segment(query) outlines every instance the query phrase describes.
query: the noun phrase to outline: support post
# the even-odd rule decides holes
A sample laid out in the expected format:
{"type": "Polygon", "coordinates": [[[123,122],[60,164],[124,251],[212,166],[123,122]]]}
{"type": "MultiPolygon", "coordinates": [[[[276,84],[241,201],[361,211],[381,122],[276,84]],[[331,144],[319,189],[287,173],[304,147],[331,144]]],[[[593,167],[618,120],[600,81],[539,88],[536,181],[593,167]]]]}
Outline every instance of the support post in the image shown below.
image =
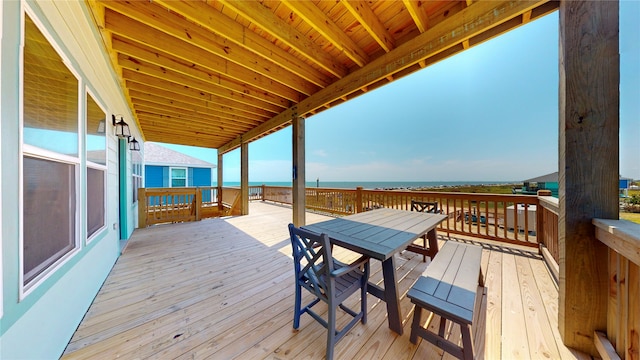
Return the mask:
{"type": "Polygon", "coordinates": [[[248,143],[243,142],[241,146],[241,191],[240,195],[241,207],[241,215],[248,215],[249,211],[249,207],[248,194],[249,190],[248,181],[249,176],[248,171],[248,143]]]}
{"type": "Polygon", "coordinates": [[[223,191],[223,156],[224,154],[218,150],[217,157],[217,201],[219,214],[222,214],[224,210],[222,193],[223,191]]]}
{"type": "Polygon", "coordinates": [[[606,329],[608,275],[607,270],[608,257],[606,247],[596,239],[592,218],[618,219],[619,137],[619,1],[562,1],[559,10],[559,239],[560,261],[559,298],[559,329],[564,345],[598,356],[593,337],[595,330],[606,329]]]}
{"type": "Polygon", "coordinates": [[[148,210],[147,205],[146,188],[139,188],[138,191],[138,228],[147,228],[147,222],[148,210]]]}
{"type": "Polygon", "coordinates": [[[292,138],[293,150],[292,175],[293,225],[298,227],[306,224],[305,213],[306,202],[305,193],[305,137],[304,118],[299,117],[295,111],[292,117],[292,138]]]}

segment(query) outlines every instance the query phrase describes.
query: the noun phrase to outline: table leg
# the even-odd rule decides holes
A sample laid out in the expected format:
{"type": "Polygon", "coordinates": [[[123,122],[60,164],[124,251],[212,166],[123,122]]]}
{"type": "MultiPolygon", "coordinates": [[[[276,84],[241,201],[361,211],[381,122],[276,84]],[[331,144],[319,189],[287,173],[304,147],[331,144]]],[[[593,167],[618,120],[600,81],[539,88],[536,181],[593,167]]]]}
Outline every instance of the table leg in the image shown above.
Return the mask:
{"type": "Polygon", "coordinates": [[[394,256],[391,256],[390,258],[382,262],[383,277],[384,283],[384,295],[387,309],[389,328],[395,332],[401,335],[403,334],[403,330],[401,318],[399,297],[397,287],[395,269],[395,263],[394,256]]]}
{"type": "Polygon", "coordinates": [[[426,236],[428,240],[429,244],[429,254],[428,256],[433,260],[439,249],[438,248],[437,236],[436,229],[434,228],[428,232],[426,236]]]}

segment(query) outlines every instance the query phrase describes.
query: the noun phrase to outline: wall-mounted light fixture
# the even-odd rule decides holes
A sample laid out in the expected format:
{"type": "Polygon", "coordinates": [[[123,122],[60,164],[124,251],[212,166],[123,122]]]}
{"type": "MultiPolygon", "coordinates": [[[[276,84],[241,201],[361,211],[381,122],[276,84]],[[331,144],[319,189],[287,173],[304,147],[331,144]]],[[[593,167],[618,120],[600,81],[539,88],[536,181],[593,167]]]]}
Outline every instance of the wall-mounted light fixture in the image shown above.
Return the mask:
{"type": "Polygon", "coordinates": [[[115,133],[117,137],[122,138],[127,138],[131,137],[130,129],[129,128],[128,124],[124,121],[122,115],[119,121],[116,121],[116,116],[112,114],[112,123],[115,128],[115,133]]]}
{"type": "Polygon", "coordinates": [[[134,136],[133,139],[129,141],[129,147],[131,151],[140,151],[140,146],[138,141],[137,141],[134,136]]]}

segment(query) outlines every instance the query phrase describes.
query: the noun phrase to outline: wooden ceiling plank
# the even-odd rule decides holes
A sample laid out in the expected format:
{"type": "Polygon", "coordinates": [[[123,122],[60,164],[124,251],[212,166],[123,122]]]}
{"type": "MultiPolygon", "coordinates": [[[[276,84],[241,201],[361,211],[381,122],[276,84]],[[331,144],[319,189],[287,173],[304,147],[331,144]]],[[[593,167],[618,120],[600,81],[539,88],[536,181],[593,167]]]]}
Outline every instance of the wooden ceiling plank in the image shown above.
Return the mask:
{"type": "Polygon", "coordinates": [[[335,47],[341,51],[346,55],[360,67],[362,67],[369,62],[369,55],[363,50],[346,34],[334,22],[334,21],[323,12],[319,10],[313,2],[307,1],[283,0],[282,2],[299,16],[303,18],[305,22],[311,26],[325,38],[335,47]]]}
{"type": "Polygon", "coordinates": [[[157,117],[152,114],[141,114],[141,122],[152,127],[157,131],[170,131],[174,133],[181,133],[188,134],[195,132],[205,133],[211,136],[221,139],[227,139],[231,136],[225,136],[223,132],[210,132],[210,130],[202,127],[202,125],[181,124],[177,126],[170,121],[165,120],[167,119],[157,117]]]}
{"type": "Polygon", "coordinates": [[[427,14],[422,7],[423,3],[419,1],[413,0],[403,0],[403,2],[410,15],[417,27],[420,33],[424,33],[428,28],[429,23],[427,14]]]}
{"type": "Polygon", "coordinates": [[[224,119],[228,119],[235,122],[254,126],[264,121],[264,119],[249,118],[245,116],[240,116],[238,112],[231,109],[216,105],[207,107],[184,102],[179,100],[174,97],[164,97],[137,90],[130,89],[129,94],[135,104],[136,103],[136,99],[148,101],[178,109],[181,109],[198,113],[208,116],[214,115],[224,119]]]}
{"type": "MultiPolygon", "coordinates": [[[[151,2],[143,1],[100,1],[104,6],[126,17],[133,19],[138,25],[128,27],[125,33],[133,34],[137,37],[143,35],[140,31],[148,31],[148,28],[154,28],[184,42],[197,46],[215,55],[241,66],[258,74],[296,90],[306,95],[311,94],[317,90],[317,86],[291,73],[275,62],[263,59],[258,59],[254,54],[243,47],[226,40],[220,36],[205,29],[151,2]]],[[[107,19],[106,24],[109,31],[114,24],[109,19],[109,11],[105,14],[107,19]]]]}
{"type": "Polygon", "coordinates": [[[158,77],[137,71],[128,69],[123,69],[122,73],[125,80],[144,84],[158,88],[162,88],[172,92],[181,93],[190,96],[219,102],[228,101],[238,108],[250,112],[252,112],[248,109],[260,109],[273,114],[281,112],[284,107],[272,104],[262,100],[249,98],[243,94],[218,86],[212,86],[206,83],[195,80],[189,84],[173,81],[170,75],[162,77],[158,77]]]}
{"type": "Polygon", "coordinates": [[[543,0],[535,1],[513,1],[500,1],[477,2],[466,8],[454,17],[450,17],[435,25],[420,35],[411,40],[400,45],[392,51],[377,58],[370,63],[302,101],[296,105],[285,110],[271,119],[221,147],[219,151],[224,153],[239,147],[242,142],[250,141],[275,127],[290,123],[291,117],[295,114],[302,116],[343,96],[366,86],[424,60],[457,45],[462,49],[461,42],[519,16],[523,13],[547,2],[543,0]]]}
{"type": "Polygon", "coordinates": [[[386,52],[388,52],[395,48],[395,42],[392,36],[374,13],[366,2],[362,0],[343,0],[341,2],[358,21],[375,40],[386,52]]]}
{"type": "Polygon", "coordinates": [[[206,124],[210,124],[219,123],[227,125],[229,128],[238,129],[243,129],[248,130],[255,126],[250,124],[226,118],[222,118],[220,114],[212,115],[195,111],[195,110],[180,109],[175,107],[144,99],[136,98],[133,102],[136,110],[151,112],[160,115],[172,116],[172,117],[184,119],[200,120],[206,124]]]}
{"type": "Polygon", "coordinates": [[[162,66],[176,67],[176,58],[184,62],[182,67],[190,68],[197,64],[208,69],[208,73],[214,73],[218,76],[225,76],[245,84],[251,84],[262,92],[267,91],[291,101],[296,101],[300,99],[300,93],[296,90],[267,78],[258,76],[253,72],[217,56],[211,54],[199,47],[190,44],[162,32],[139,23],[113,11],[106,11],[106,21],[109,31],[116,35],[112,39],[112,48],[118,52],[125,52],[134,56],[161,62],[162,66]]]}
{"type": "MultiPolygon", "coordinates": [[[[217,11],[210,6],[203,2],[166,0],[155,0],[155,2],[169,9],[186,17],[213,32],[219,34],[252,52],[264,58],[272,59],[288,70],[320,87],[324,87],[333,81],[333,78],[318,71],[304,62],[298,60],[288,52],[272,43],[255,32],[247,30],[243,26],[232,19],[217,11]]],[[[313,63],[336,76],[341,77],[346,74],[346,70],[319,49],[311,55],[300,52],[297,48],[287,44],[313,63]],[[333,69],[341,70],[342,72],[333,69]]],[[[250,9],[263,8],[260,4],[241,1],[236,3],[241,6],[245,4],[251,4],[250,9]]],[[[272,21],[268,29],[275,28],[272,21]]]]}
{"type": "Polygon", "coordinates": [[[293,49],[298,53],[319,66],[328,72],[339,78],[343,77],[349,72],[346,68],[304,35],[277,16],[262,4],[246,1],[237,1],[222,0],[218,1],[253,23],[261,29],[293,49]]]}
{"type": "Polygon", "coordinates": [[[160,78],[165,78],[172,82],[192,86],[207,91],[213,87],[222,87],[229,90],[233,90],[232,97],[238,101],[244,102],[248,104],[253,104],[252,97],[279,106],[287,103],[282,99],[268,93],[261,93],[231,81],[226,80],[222,78],[213,78],[203,77],[197,78],[168,69],[140,60],[134,59],[126,55],[121,54],[118,58],[119,64],[122,68],[138,72],[160,78]]]}
{"type": "MultiPolygon", "coordinates": [[[[225,99],[211,96],[207,97],[194,97],[189,93],[185,94],[179,86],[175,86],[176,89],[169,89],[166,87],[154,87],[147,84],[130,81],[126,81],[129,91],[135,90],[156,96],[170,99],[174,99],[200,107],[209,108],[221,107],[231,113],[240,114],[246,118],[270,118],[274,114],[255,108],[250,108],[225,99]]],[[[202,92],[197,93],[202,95],[202,92]]]]}

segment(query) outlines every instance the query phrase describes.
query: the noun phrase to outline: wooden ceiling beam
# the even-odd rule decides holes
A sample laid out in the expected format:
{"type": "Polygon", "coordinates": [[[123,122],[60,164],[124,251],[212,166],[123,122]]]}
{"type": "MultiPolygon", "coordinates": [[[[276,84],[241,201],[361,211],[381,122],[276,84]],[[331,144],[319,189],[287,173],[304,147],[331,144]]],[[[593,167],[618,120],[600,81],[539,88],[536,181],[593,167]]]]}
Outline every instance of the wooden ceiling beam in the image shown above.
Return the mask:
{"type": "MultiPolygon", "coordinates": [[[[246,106],[217,97],[206,96],[202,97],[191,96],[192,93],[174,90],[182,90],[180,86],[175,86],[174,84],[166,82],[165,84],[173,86],[177,89],[171,89],[167,87],[156,87],[143,83],[127,80],[126,83],[129,91],[136,90],[159,97],[178,100],[185,103],[205,108],[213,108],[220,107],[236,114],[245,114],[244,117],[251,118],[259,118],[263,119],[272,117],[273,113],[256,108],[246,106]]],[[[202,94],[202,92],[197,93],[202,94]]]]}
{"type": "Polygon", "coordinates": [[[231,136],[225,135],[225,131],[219,130],[215,130],[215,128],[206,128],[199,124],[198,123],[186,122],[177,123],[169,118],[163,117],[159,115],[150,113],[141,112],[140,117],[141,122],[153,126],[157,130],[168,130],[178,132],[182,131],[186,133],[191,132],[197,132],[209,134],[210,136],[214,136],[220,139],[228,138],[231,136]]]}
{"type": "Polygon", "coordinates": [[[214,126],[218,124],[223,125],[228,129],[236,129],[239,131],[245,131],[250,129],[255,126],[245,122],[235,121],[232,119],[220,117],[220,114],[213,115],[192,110],[180,109],[153,101],[144,99],[136,99],[133,100],[134,106],[138,111],[145,111],[156,114],[169,116],[187,121],[201,121],[205,127],[214,126]]]}
{"type": "Polygon", "coordinates": [[[491,29],[547,2],[543,0],[535,1],[517,1],[497,1],[477,2],[464,9],[454,17],[447,18],[413,39],[400,45],[392,51],[377,58],[366,66],[355,71],[295,105],[285,110],[271,119],[219,148],[220,153],[224,153],[239,147],[242,142],[250,141],[273,128],[282,126],[290,123],[292,116],[302,116],[357,90],[364,88],[384,78],[436,55],[453,47],[457,46],[463,50],[461,42],[491,29]]]}
{"type": "Polygon", "coordinates": [[[362,49],[341,29],[337,26],[331,18],[317,7],[313,2],[309,1],[284,0],[281,2],[303,19],[306,23],[328,40],[331,44],[342,52],[360,67],[362,67],[370,61],[369,57],[366,52],[362,49]]]}
{"type": "Polygon", "coordinates": [[[192,71],[200,70],[221,77],[227,77],[242,83],[251,84],[262,91],[269,91],[290,101],[298,101],[301,97],[300,92],[273,80],[264,77],[258,76],[253,72],[210,53],[198,47],[177,39],[160,31],[143,26],[127,17],[112,11],[106,11],[106,17],[109,30],[115,35],[112,39],[112,46],[113,50],[156,63],[162,66],[178,69],[188,68],[192,71]],[[132,27],[136,27],[140,34],[133,34],[129,32],[132,27]],[[173,55],[177,53],[181,55],[173,55]]]}
{"type": "Polygon", "coordinates": [[[201,114],[205,116],[212,116],[212,114],[222,119],[227,119],[235,123],[246,124],[250,126],[254,126],[259,124],[265,120],[256,119],[256,117],[248,117],[240,115],[238,112],[231,109],[219,106],[208,107],[195,105],[190,103],[186,103],[178,100],[175,97],[171,98],[164,97],[132,89],[129,89],[129,94],[133,102],[137,103],[141,100],[147,101],[168,107],[174,108],[179,111],[181,109],[201,114]]]}
{"type": "MultiPolygon", "coordinates": [[[[173,13],[151,2],[139,1],[100,1],[104,6],[112,10],[105,13],[107,29],[111,31],[117,26],[121,36],[139,38],[146,35],[152,28],[184,43],[199,47],[212,55],[218,56],[264,77],[287,86],[306,95],[311,94],[317,90],[317,86],[295,75],[273,61],[260,58],[243,47],[228,41],[222,37],[173,13]],[[125,26],[123,18],[131,18],[125,26]],[[115,13],[120,15],[117,20],[113,19],[115,13]]],[[[172,51],[171,45],[157,39],[146,43],[157,48],[161,48],[172,55],[180,57],[182,50],[172,51]]]]}
{"type": "Polygon", "coordinates": [[[213,86],[204,82],[200,82],[196,80],[188,84],[183,83],[176,81],[172,81],[171,74],[165,76],[159,77],[151,75],[135,70],[123,69],[122,74],[124,80],[144,84],[154,87],[159,88],[197,98],[221,102],[227,102],[234,105],[232,107],[251,112],[249,109],[259,109],[273,114],[281,112],[286,107],[272,104],[262,100],[254,99],[249,98],[243,94],[218,86],[213,86]]]}
{"type": "Polygon", "coordinates": [[[233,90],[232,97],[237,100],[249,104],[255,104],[252,98],[280,106],[288,103],[287,101],[268,93],[261,93],[254,89],[246,85],[242,85],[232,81],[219,77],[209,77],[203,74],[201,77],[194,77],[177,72],[171,69],[164,68],[158,65],[150,64],[145,61],[133,58],[123,54],[118,55],[118,65],[125,69],[142,73],[148,75],[163,79],[164,78],[172,82],[185,85],[189,85],[202,90],[207,91],[213,87],[221,86],[229,90],[233,90]]]}
{"type": "Polygon", "coordinates": [[[419,1],[413,0],[403,0],[403,3],[417,27],[420,33],[424,33],[428,29],[429,21],[427,14],[422,7],[424,3],[419,1]]]}
{"type": "MultiPolygon", "coordinates": [[[[332,82],[333,78],[318,71],[306,63],[297,59],[288,52],[256,33],[245,28],[237,22],[214,9],[206,3],[193,1],[155,0],[155,2],[187,18],[245,48],[264,58],[271,59],[290,71],[320,87],[324,87],[332,82]]],[[[325,52],[289,26],[259,3],[244,1],[220,1],[227,7],[231,8],[295,50],[317,66],[338,77],[343,77],[347,72],[346,68],[329,56],[325,52]]]]}
{"type": "Polygon", "coordinates": [[[388,52],[395,48],[395,42],[391,34],[387,30],[378,17],[374,13],[366,2],[362,0],[342,0],[341,2],[347,9],[384,50],[388,52]]]}

